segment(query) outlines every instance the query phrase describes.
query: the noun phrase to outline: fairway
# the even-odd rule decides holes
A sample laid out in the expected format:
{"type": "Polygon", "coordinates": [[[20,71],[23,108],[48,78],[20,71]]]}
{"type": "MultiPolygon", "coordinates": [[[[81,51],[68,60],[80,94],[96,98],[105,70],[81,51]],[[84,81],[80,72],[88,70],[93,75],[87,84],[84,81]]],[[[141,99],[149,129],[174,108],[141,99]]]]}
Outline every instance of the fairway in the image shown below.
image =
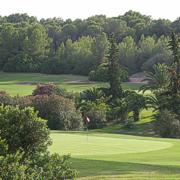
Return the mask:
{"type": "MultiPolygon", "coordinates": [[[[87,76],[71,75],[54,75],[35,73],[8,73],[0,72],[0,91],[5,91],[9,93],[9,94],[13,96],[20,95],[20,96],[31,95],[37,84],[42,83],[53,83],[60,87],[65,89],[70,92],[79,92],[87,89],[91,87],[101,87],[108,86],[108,84],[107,83],[99,82],[93,82],[89,81],[87,76]]],[[[126,89],[138,90],[139,88],[142,84],[134,83],[130,83],[126,82],[128,83],[123,83],[123,88],[126,89]]]]}
{"type": "Polygon", "coordinates": [[[176,180],[180,179],[180,140],[176,139],[167,139],[148,137],[144,137],[128,135],[119,134],[99,133],[90,131],[87,138],[86,132],[69,132],[51,131],[51,137],[53,141],[53,145],[49,148],[51,152],[55,152],[61,154],[71,154],[72,158],[73,166],[75,168],[79,171],[79,175],[78,179],[92,180],[107,179],[140,180],[176,180]]]}

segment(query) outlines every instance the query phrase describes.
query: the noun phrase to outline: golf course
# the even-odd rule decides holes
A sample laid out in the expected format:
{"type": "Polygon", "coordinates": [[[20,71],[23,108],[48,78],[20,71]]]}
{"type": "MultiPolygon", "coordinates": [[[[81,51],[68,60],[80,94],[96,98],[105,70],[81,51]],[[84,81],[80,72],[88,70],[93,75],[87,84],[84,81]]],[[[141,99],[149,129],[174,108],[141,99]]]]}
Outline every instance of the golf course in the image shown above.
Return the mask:
{"type": "MultiPolygon", "coordinates": [[[[155,135],[153,129],[153,122],[151,118],[152,114],[152,110],[144,110],[141,114],[141,121],[136,122],[133,129],[126,129],[121,125],[116,125],[108,126],[102,129],[91,130],[87,131],[57,131],[53,130],[50,135],[53,143],[49,148],[50,152],[62,155],[70,154],[73,168],[77,169],[78,173],[78,179],[87,180],[91,179],[94,180],[104,179],[143,180],[173,180],[180,179],[180,140],[176,139],[160,138],[155,135]]],[[[42,83],[53,83],[71,92],[80,92],[91,87],[96,87],[107,86],[106,83],[89,82],[87,77],[83,76],[65,75],[48,75],[36,73],[6,73],[0,72],[0,91],[6,91],[12,96],[21,95],[19,96],[31,95],[37,84],[42,83]]],[[[138,90],[141,84],[135,83],[123,83],[123,89],[129,89],[138,90]]]]}
{"type": "MultiPolygon", "coordinates": [[[[87,76],[69,75],[49,75],[37,73],[8,73],[0,72],[0,91],[5,91],[11,95],[15,96],[18,95],[23,96],[27,95],[31,95],[33,90],[35,89],[37,84],[46,83],[53,83],[57,85],[62,88],[66,89],[67,91],[74,92],[78,92],[82,91],[91,87],[98,87],[107,86],[107,84],[106,83],[98,82],[93,82],[89,81],[87,76]]],[[[129,89],[138,90],[141,85],[141,82],[140,84],[136,83],[124,83],[123,86],[125,89],[129,89]]]]}
{"type": "Polygon", "coordinates": [[[89,135],[85,132],[64,132],[52,131],[51,136],[53,140],[53,144],[50,148],[51,152],[54,152],[62,154],[66,154],[70,153],[72,157],[73,165],[79,172],[78,179],[120,179],[127,180],[131,179],[136,180],[144,180],[148,179],[155,180],[171,180],[180,179],[180,170],[179,172],[180,164],[180,154],[179,150],[180,146],[180,140],[172,139],[167,139],[126,135],[114,133],[105,133],[89,132],[89,135]]]}
{"type": "Polygon", "coordinates": [[[96,1],[69,0],[63,1],[54,0],[50,1],[21,1],[15,0],[11,2],[7,0],[1,3],[0,26],[0,180],[180,180],[180,18],[179,13],[180,1],[176,0],[167,2],[157,2],[134,0],[120,1],[116,0],[96,1]]]}

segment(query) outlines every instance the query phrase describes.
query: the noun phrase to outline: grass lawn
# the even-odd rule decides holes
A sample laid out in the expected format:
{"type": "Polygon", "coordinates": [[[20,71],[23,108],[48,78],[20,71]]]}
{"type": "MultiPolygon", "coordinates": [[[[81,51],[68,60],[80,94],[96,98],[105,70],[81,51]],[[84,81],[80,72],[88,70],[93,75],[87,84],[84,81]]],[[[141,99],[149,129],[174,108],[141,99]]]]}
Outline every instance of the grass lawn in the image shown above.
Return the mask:
{"type": "Polygon", "coordinates": [[[149,179],[156,180],[160,179],[165,180],[163,179],[173,180],[180,179],[180,140],[174,139],[167,139],[126,135],[109,133],[105,133],[89,132],[88,138],[86,132],[64,132],[52,131],[51,136],[53,140],[53,144],[50,148],[51,152],[56,152],[62,154],[66,154],[71,153],[73,165],[79,172],[79,179],[124,179],[145,180],[149,179]]]}
{"type": "MultiPolygon", "coordinates": [[[[88,77],[84,76],[72,75],[49,75],[37,73],[8,73],[0,72],[0,91],[6,91],[11,95],[30,95],[38,83],[50,83],[48,82],[54,83],[61,87],[66,89],[69,91],[78,92],[82,91],[91,87],[96,87],[107,86],[107,83],[96,82],[92,82],[88,81],[88,77]]],[[[141,85],[142,84],[134,83],[123,83],[123,88],[128,89],[138,90],[141,85]]]]}
{"type": "Polygon", "coordinates": [[[127,180],[180,180],[180,139],[172,139],[156,137],[153,130],[153,123],[151,118],[152,112],[145,110],[141,116],[141,121],[135,123],[135,127],[130,130],[124,129],[122,125],[109,126],[102,129],[89,131],[87,137],[87,132],[73,132],[51,131],[51,137],[53,140],[53,144],[50,148],[50,152],[55,152],[61,154],[66,154],[70,153],[72,158],[73,167],[79,171],[78,179],[85,180],[97,180],[102,179],[111,180],[120,180],[118,179],[127,180]]]}

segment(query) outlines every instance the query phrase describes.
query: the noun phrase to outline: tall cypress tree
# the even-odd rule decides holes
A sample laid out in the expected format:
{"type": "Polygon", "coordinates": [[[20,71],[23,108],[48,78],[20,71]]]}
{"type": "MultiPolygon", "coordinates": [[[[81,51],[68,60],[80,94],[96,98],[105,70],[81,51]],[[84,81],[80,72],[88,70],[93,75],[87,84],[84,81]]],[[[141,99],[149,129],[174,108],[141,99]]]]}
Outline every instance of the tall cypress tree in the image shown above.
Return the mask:
{"type": "Polygon", "coordinates": [[[117,44],[116,39],[114,34],[112,34],[109,40],[110,42],[109,59],[109,76],[110,90],[112,97],[112,99],[114,99],[122,97],[122,91],[120,75],[120,71],[119,56],[119,49],[117,44]]]}
{"type": "Polygon", "coordinates": [[[173,59],[174,59],[172,64],[171,73],[171,89],[172,93],[178,93],[179,90],[180,92],[180,40],[179,36],[174,33],[172,33],[170,43],[169,41],[169,45],[173,55],[173,59]]]}

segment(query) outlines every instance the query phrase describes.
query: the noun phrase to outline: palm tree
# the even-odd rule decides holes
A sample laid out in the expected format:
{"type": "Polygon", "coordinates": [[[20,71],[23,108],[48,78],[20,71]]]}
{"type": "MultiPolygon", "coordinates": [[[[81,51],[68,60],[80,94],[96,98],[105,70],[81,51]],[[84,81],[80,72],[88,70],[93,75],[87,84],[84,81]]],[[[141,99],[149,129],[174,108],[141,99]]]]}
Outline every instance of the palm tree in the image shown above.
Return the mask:
{"type": "Polygon", "coordinates": [[[147,84],[143,85],[140,89],[140,91],[142,90],[144,92],[148,90],[150,90],[155,93],[157,92],[161,92],[165,90],[169,87],[170,83],[170,75],[169,71],[168,66],[167,66],[164,64],[156,64],[153,68],[154,72],[147,72],[145,73],[146,77],[144,81],[147,81],[147,84]]]}

